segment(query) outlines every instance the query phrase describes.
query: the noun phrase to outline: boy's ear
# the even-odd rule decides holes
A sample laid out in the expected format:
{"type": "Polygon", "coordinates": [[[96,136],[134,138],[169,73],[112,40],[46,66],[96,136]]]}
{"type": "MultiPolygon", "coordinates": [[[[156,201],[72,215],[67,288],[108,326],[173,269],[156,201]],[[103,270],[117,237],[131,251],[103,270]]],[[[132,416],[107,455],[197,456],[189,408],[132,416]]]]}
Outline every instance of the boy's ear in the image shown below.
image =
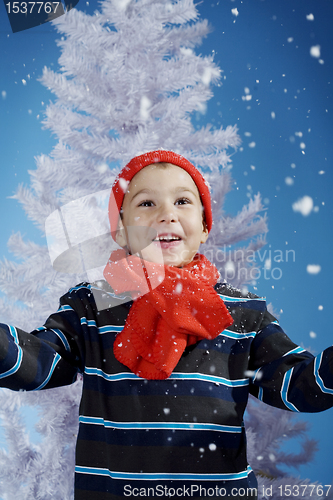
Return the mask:
{"type": "Polygon", "coordinates": [[[127,241],[125,229],[121,218],[119,218],[118,227],[115,237],[117,244],[123,248],[127,246],[127,241]]]}
{"type": "Polygon", "coordinates": [[[208,229],[205,222],[203,222],[203,230],[201,240],[200,242],[203,243],[201,244],[205,243],[208,237],[209,233],[208,229]]]}

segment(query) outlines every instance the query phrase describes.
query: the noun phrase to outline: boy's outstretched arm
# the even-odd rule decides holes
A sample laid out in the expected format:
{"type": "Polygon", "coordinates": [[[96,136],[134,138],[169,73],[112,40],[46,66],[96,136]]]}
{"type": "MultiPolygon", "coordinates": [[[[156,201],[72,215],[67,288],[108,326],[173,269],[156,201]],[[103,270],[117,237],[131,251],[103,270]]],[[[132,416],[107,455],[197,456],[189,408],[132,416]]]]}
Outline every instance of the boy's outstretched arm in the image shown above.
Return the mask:
{"type": "Polygon", "coordinates": [[[31,334],[7,324],[0,324],[0,386],[14,390],[36,390],[70,384],[76,380],[77,369],[72,362],[71,356],[67,355],[59,345],[50,341],[39,339],[33,331],[31,334]]]}
{"type": "Polygon", "coordinates": [[[262,328],[255,337],[251,347],[250,368],[253,372],[250,388],[250,392],[259,399],[273,406],[298,412],[320,412],[333,406],[333,347],[329,347],[315,357],[309,352],[293,343],[270,314],[266,313],[262,328]]]}
{"type": "Polygon", "coordinates": [[[60,299],[60,306],[57,313],[51,315],[43,326],[29,333],[10,325],[0,323],[0,386],[15,390],[37,390],[70,384],[74,382],[80,367],[80,359],[82,359],[82,350],[80,346],[81,328],[80,320],[75,310],[70,304],[70,293],[60,299]]]}

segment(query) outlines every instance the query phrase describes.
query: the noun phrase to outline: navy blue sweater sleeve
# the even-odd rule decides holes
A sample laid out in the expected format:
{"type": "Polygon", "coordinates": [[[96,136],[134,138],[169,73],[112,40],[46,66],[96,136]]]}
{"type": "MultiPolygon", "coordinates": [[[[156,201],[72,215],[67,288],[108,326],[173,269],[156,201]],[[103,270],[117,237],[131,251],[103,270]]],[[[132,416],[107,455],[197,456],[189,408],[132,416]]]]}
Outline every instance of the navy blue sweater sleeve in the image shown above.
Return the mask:
{"type": "MultiPolygon", "coordinates": [[[[95,366],[96,359],[100,354],[99,347],[99,326],[104,326],[115,321],[122,328],[125,322],[130,306],[129,297],[120,298],[110,294],[110,287],[105,283],[108,294],[101,287],[86,283],[82,283],[70,289],[68,293],[61,297],[58,311],[50,316],[43,326],[29,333],[23,331],[10,325],[0,324],[0,387],[4,387],[14,390],[35,390],[51,388],[70,384],[74,382],[78,372],[83,373],[86,364],[95,366]],[[126,307],[117,307],[125,302],[126,307]]],[[[106,327],[101,329],[102,334],[110,329],[106,327]]]]}
{"type": "Polygon", "coordinates": [[[253,374],[250,387],[250,392],[265,403],[281,408],[297,412],[317,412],[325,410],[333,406],[333,347],[328,348],[315,357],[309,352],[293,343],[284,332],[273,316],[266,312],[263,317],[261,327],[252,342],[249,367],[253,374]]]}
{"type": "Polygon", "coordinates": [[[57,312],[49,317],[43,327],[37,329],[30,333],[6,324],[0,324],[0,386],[15,390],[37,390],[72,384],[80,368],[82,357],[82,350],[80,346],[81,322],[76,312],[71,305],[70,294],[66,294],[60,301],[60,306],[57,312]]]}

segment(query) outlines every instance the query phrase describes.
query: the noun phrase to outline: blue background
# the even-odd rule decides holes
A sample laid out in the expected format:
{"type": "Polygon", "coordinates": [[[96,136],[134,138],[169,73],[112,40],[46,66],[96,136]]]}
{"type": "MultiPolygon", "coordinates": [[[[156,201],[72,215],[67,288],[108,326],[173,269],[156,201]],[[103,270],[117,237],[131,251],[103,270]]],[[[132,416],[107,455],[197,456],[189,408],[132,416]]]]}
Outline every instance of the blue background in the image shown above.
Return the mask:
{"type": "MultiPolygon", "coordinates": [[[[237,124],[243,143],[232,158],[233,189],[226,198],[225,213],[235,215],[254,193],[260,192],[267,210],[269,229],[267,244],[261,251],[257,262],[281,252],[284,257],[289,249],[296,258],[280,263],[272,262],[272,267],[280,270],[268,272],[249,288],[266,297],[279,315],[281,325],[295,342],[317,353],[332,343],[333,334],[330,320],[332,276],[332,218],[333,214],[332,187],[332,121],[333,33],[332,26],[333,4],[331,0],[221,0],[198,4],[198,10],[202,18],[208,18],[213,30],[196,51],[205,55],[214,53],[215,60],[223,71],[221,86],[214,87],[214,97],[209,101],[206,114],[192,117],[197,127],[209,123],[217,127],[237,124]],[[315,208],[307,217],[293,211],[292,204],[306,194],[313,199],[315,208]],[[319,264],[322,270],[316,275],[307,273],[307,264],[319,264]],[[310,56],[310,47],[320,45],[320,58],[310,56]],[[288,176],[295,182],[289,186],[285,180],[288,176]],[[313,14],[313,21],[306,19],[309,14],[313,14]],[[246,95],[252,96],[251,100],[243,100],[246,95]],[[316,337],[309,336],[311,331],[316,333],[316,337]],[[231,10],[238,9],[237,17],[231,10]]],[[[44,65],[57,69],[60,52],[54,41],[59,37],[50,23],[12,35],[3,2],[0,6],[0,97],[1,157],[0,210],[1,224],[0,257],[13,258],[7,251],[6,243],[11,233],[19,231],[28,238],[44,244],[42,235],[27,218],[16,200],[10,199],[19,183],[29,184],[29,171],[35,168],[34,157],[42,153],[48,154],[56,140],[41,124],[45,107],[54,96],[37,81],[44,65]]],[[[333,479],[332,453],[333,435],[331,428],[333,409],[318,415],[301,415],[311,426],[310,435],[319,441],[319,450],[313,463],[289,472],[328,485],[333,479]]],[[[76,8],[92,13],[98,7],[97,3],[80,0],[76,8]]],[[[300,444],[296,441],[291,447],[296,451],[300,444]]]]}

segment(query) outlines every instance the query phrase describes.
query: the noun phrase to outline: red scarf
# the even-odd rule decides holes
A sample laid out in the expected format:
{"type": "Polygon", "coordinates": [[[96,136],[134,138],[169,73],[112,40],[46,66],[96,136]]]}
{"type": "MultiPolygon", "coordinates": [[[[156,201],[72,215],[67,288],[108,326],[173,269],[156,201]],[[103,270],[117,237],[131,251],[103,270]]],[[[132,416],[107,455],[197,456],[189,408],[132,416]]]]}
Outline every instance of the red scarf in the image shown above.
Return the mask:
{"type": "Polygon", "coordinates": [[[104,272],[104,277],[117,294],[130,291],[134,300],[126,321],[125,327],[117,336],[114,343],[114,352],[116,359],[129,368],[134,374],[147,379],[164,379],[169,377],[182,355],[186,347],[203,339],[214,339],[226,328],[232,324],[233,320],[224,303],[213,288],[219,276],[217,269],[202,254],[197,254],[192,262],[181,268],[165,266],[142,260],[139,257],[127,254],[124,250],[117,250],[112,253],[104,272]]]}

